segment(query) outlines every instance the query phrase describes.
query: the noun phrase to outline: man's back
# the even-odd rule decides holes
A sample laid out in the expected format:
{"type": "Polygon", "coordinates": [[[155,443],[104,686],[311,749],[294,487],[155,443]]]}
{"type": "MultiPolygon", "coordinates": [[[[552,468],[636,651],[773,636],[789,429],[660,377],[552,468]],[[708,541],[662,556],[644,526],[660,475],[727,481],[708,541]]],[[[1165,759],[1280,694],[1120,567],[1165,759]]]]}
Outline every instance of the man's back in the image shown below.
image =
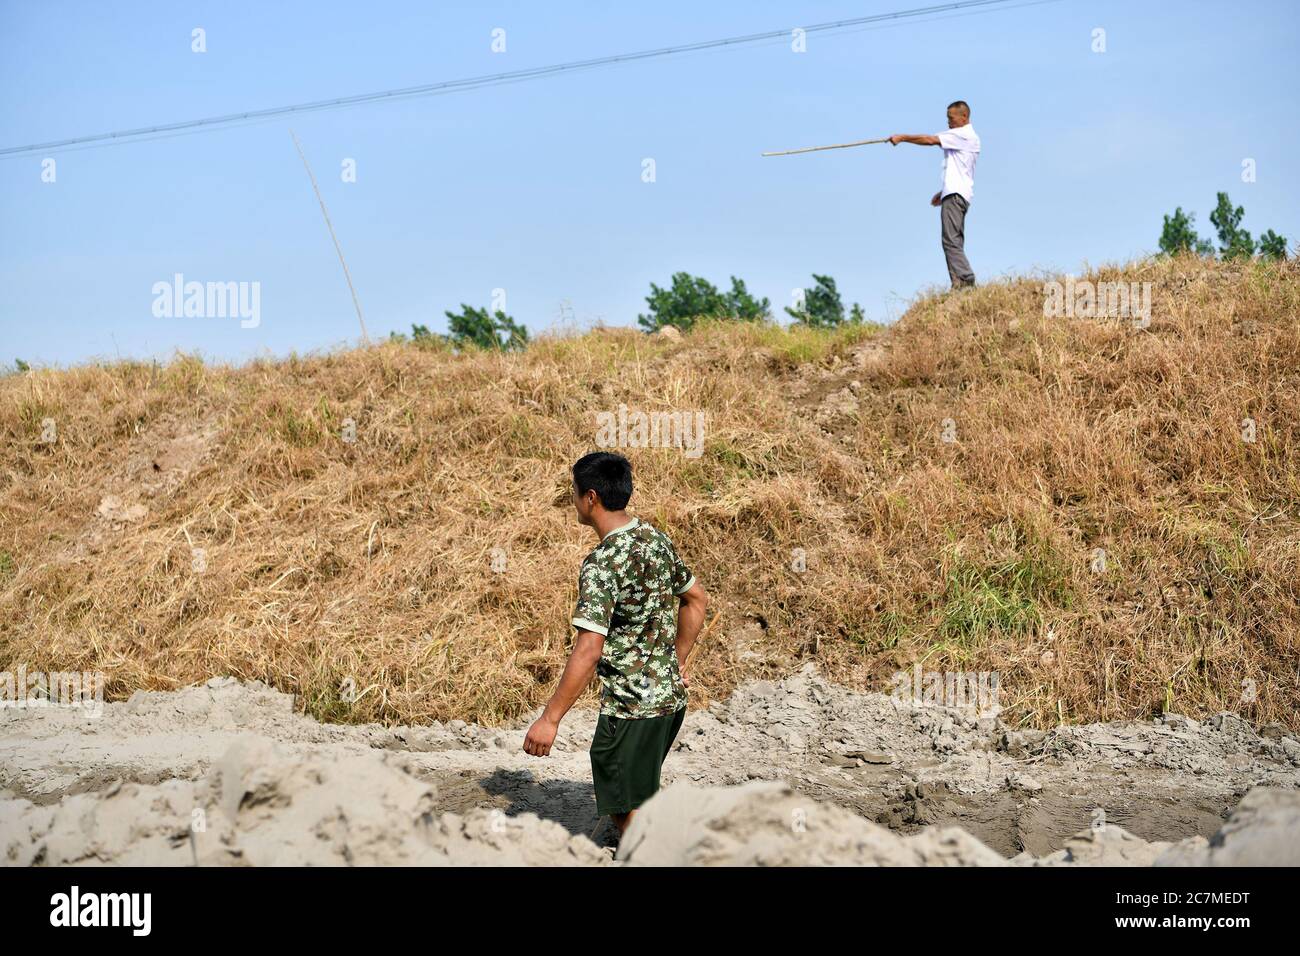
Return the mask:
{"type": "Polygon", "coordinates": [[[671,714],[687,703],[676,653],[678,597],[694,584],[694,579],[666,535],[637,518],[628,524],[610,531],[584,561],[579,578],[579,596],[572,623],[576,627],[606,636],[597,672],[602,682],[602,713],[613,717],[642,718],[671,714]]]}

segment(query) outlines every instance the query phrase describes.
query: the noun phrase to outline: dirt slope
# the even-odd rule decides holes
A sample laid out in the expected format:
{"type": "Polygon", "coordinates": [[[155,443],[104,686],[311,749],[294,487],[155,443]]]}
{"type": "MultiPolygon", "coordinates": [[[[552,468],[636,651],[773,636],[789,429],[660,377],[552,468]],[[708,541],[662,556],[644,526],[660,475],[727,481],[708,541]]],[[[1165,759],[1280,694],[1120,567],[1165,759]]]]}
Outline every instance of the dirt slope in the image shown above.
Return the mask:
{"type": "Polygon", "coordinates": [[[723,322],[675,340],[619,330],[544,339],[520,355],[455,355],[398,344],[228,369],[185,357],[166,365],[118,363],[0,377],[0,669],[103,671],[113,700],[230,674],[298,694],[307,712],[327,720],[413,724],[458,718],[496,725],[516,718],[544,700],[564,660],[577,565],[592,541],[557,501],[571,460],[593,448],[599,411],[705,412],[708,426],[700,458],[669,448],[629,448],[639,483],[634,509],[669,532],[718,602],[694,680],[702,698],[723,699],[745,680],[788,675],[810,660],[843,686],[879,690],[919,660],[935,671],[999,671],[1007,719],[1026,728],[1182,712],[1198,718],[1233,710],[1257,726],[1300,721],[1300,286],[1298,265],[1164,260],[1099,271],[1091,278],[1152,283],[1152,322],[1045,317],[1042,281],[1012,279],[951,298],[924,297],[888,332],[863,327],[832,333],[723,322]]]}

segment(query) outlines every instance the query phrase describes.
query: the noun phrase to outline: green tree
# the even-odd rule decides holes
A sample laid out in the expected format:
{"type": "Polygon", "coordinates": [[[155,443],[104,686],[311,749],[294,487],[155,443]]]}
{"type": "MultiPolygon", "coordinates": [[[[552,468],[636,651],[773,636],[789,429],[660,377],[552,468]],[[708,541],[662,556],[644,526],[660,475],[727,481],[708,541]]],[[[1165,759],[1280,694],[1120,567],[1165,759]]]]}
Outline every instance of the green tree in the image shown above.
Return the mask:
{"type": "Polygon", "coordinates": [[[1244,208],[1239,206],[1234,209],[1227,194],[1220,191],[1217,195],[1217,207],[1210,215],[1211,222],[1216,228],[1220,244],[1220,257],[1226,260],[1252,257],[1255,252],[1255,243],[1248,231],[1240,228],[1240,222],[1244,215],[1244,208]]]}
{"type": "Polygon", "coordinates": [[[1213,247],[1212,243],[1199,237],[1193,227],[1195,213],[1185,214],[1179,206],[1173,216],[1165,215],[1163,219],[1163,227],[1159,245],[1162,252],[1171,255],[1183,252],[1194,252],[1200,255],[1213,255],[1213,247]]]}
{"type": "Polygon", "coordinates": [[[1265,258],[1278,260],[1285,259],[1287,255],[1287,242],[1285,238],[1269,229],[1261,237],[1259,243],[1259,254],[1265,258]]]}
{"type": "Polygon", "coordinates": [[[785,307],[785,311],[799,323],[818,328],[830,328],[847,323],[860,323],[866,319],[861,306],[855,303],[847,320],[844,307],[834,279],[828,276],[813,274],[815,285],[812,289],[805,289],[804,303],[800,309],[785,307]]]}
{"type": "Polygon", "coordinates": [[[767,318],[770,314],[770,302],[767,298],[757,299],[748,292],[744,281],[732,276],[730,292],[722,293],[708,280],[683,272],[673,274],[670,287],[663,288],[651,282],[651,293],[646,299],[650,312],[638,316],[638,324],[648,331],[654,331],[666,325],[671,325],[687,331],[701,318],[724,318],[750,320],[767,318]]]}
{"type": "MultiPolygon", "coordinates": [[[[1287,254],[1286,239],[1269,229],[1261,237],[1257,247],[1249,231],[1241,228],[1244,211],[1243,207],[1233,206],[1227,193],[1219,192],[1216,208],[1210,215],[1210,221],[1216,230],[1220,245],[1218,254],[1225,260],[1253,257],[1256,253],[1265,258],[1284,259],[1287,254]]],[[[1199,238],[1193,226],[1194,214],[1185,214],[1179,206],[1172,216],[1163,216],[1163,228],[1159,243],[1162,252],[1168,254],[1192,251],[1201,255],[1214,256],[1213,242],[1199,238]]]]}
{"type": "MultiPolygon", "coordinates": [[[[509,351],[523,349],[528,343],[527,329],[499,309],[490,314],[486,308],[474,308],[462,302],[461,313],[445,312],[449,322],[448,340],[458,348],[473,347],[509,351]]],[[[413,325],[414,338],[431,335],[426,327],[413,325]]]]}
{"type": "Polygon", "coordinates": [[[754,298],[748,291],[744,281],[732,276],[731,280],[732,286],[731,291],[724,297],[728,315],[743,320],[761,320],[770,318],[770,301],[765,297],[761,299],[754,298]]]}
{"type": "Polygon", "coordinates": [[[390,333],[389,339],[394,342],[401,343],[410,343],[421,348],[438,348],[451,347],[451,337],[430,331],[428,327],[422,324],[412,324],[412,333],[409,337],[405,334],[397,332],[390,333]]]}

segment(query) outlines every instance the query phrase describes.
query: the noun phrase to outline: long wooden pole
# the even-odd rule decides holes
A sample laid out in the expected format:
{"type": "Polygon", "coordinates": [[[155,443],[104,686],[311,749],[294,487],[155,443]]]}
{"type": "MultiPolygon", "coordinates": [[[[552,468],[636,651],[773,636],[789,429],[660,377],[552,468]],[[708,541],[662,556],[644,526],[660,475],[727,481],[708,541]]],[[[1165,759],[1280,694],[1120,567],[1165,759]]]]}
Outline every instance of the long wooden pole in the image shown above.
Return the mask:
{"type": "Polygon", "coordinates": [[[871,139],[840,144],[821,146],[816,146],[783,151],[763,152],[761,156],[778,156],[800,154],[810,152],[854,147],[864,145],[888,142],[889,137],[876,139],[871,139]]]}
{"type": "Polygon", "coordinates": [[[334,244],[347,281],[358,317],[363,341],[368,344],[369,340],[359,299],[352,281],[341,247],[334,230],[324,201],[315,178],[296,133],[291,128],[290,132],[295,145],[307,171],[326,224],[334,244]]]}

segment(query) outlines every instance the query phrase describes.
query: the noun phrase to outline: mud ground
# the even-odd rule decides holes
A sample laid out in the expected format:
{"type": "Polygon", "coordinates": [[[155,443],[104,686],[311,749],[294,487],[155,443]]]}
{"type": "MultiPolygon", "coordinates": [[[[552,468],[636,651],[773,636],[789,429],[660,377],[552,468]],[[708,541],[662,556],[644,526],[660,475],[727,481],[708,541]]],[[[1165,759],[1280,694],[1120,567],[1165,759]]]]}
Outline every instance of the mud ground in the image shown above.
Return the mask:
{"type": "MultiPolygon", "coordinates": [[[[1278,725],[1256,729],[1230,713],[1200,723],[1180,716],[1018,733],[997,720],[829,685],[810,667],[781,681],[750,681],[724,702],[690,713],[663,773],[667,791],[644,811],[619,857],[634,863],[1082,863],[1206,862],[1206,854],[1242,853],[1240,835],[1225,850],[1222,831],[1274,834],[1249,852],[1300,855],[1300,741],[1278,725]]],[[[520,750],[527,721],[503,730],[454,722],[418,727],[324,725],[295,712],[293,698],[256,682],[217,679],[175,692],[138,692],[127,702],[105,704],[99,718],[71,708],[0,709],[0,860],[10,865],[143,862],[181,865],[299,863],[526,863],[596,865],[613,862],[616,834],[595,812],[587,750],[595,724],[595,711],[571,712],[549,758],[531,758],[520,750]]]]}

